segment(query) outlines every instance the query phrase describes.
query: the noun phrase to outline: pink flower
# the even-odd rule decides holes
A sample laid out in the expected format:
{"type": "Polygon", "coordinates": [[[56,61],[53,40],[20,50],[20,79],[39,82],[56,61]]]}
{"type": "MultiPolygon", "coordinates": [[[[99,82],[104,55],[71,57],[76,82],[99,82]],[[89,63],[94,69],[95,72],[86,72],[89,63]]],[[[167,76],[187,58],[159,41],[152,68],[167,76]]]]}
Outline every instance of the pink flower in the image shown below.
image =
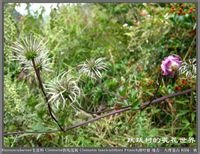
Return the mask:
{"type": "Polygon", "coordinates": [[[163,60],[161,65],[162,75],[164,76],[168,76],[168,75],[172,77],[174,77],[175,73],[179,68],[180,67],[182,62],[180,57],[177,55],[171,55],[169,56],[164,58],[164,60],[163,60]]]}

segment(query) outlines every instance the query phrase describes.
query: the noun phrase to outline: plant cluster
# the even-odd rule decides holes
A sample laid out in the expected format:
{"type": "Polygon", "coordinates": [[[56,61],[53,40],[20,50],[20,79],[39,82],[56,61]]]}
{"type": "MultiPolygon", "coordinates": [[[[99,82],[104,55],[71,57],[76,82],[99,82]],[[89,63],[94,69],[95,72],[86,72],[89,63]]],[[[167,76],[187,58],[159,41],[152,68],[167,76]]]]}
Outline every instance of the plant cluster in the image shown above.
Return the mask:
{"type": "Polygon", "coordinates": [[[182,146],[195,147],[196,143],[128,143],[127,138],[146,137],[196,137],[196,67],[196,27],[195,4],[189,3],[131,3],[89,3],[87,4],[61,5],[51,10],[50,16],[44,17],[44,11],[30,13],[30,6],[35,4],[27,4],[27,15],[22,16],[15,10],[16,4],[6,4],[4,9],[4,41],[4,125],[4,143],[6,147],[116,147],[173,147],[182,146]]]}

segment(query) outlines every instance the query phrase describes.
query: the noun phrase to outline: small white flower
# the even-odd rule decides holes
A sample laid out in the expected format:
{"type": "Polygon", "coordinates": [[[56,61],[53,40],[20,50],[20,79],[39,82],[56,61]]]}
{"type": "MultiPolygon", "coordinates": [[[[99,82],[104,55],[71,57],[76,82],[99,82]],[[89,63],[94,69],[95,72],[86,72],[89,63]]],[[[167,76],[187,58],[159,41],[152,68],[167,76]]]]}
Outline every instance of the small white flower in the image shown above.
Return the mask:
{"type": "Polygon", "coordinates": [[[77,100],[78,95],[79,97],[80,95],[80,90],[77,84],[77,81],[68,73],[70,72],[64,72],[59,75],[53,80],[48,84],[45,85],[45,89],[47,90],[47,95],[49,99],[48,102],[51,103],[55,104],[57,109],[62,102],[63,108],[68,101],[71,105],[77,100]]]}
{"type": "Polygon", "coordinates": [[[86,62],[84,63],[79,65],[78,67],[80,67],[79,72],[80,73],[86,74],[88,76],[94,79],[98,79],[102,78],[102,76],[101,72],[107,69],[107,64],[105,62],[105,58],[97,58],[99,59],[94,60],[96,59],[86,60],[86,62]]]}
{"type": "Polygon", "coordinates": [[[124,25],[123,23],[123,27],[128,27],[128,24],[126,22],[124,25]]]}

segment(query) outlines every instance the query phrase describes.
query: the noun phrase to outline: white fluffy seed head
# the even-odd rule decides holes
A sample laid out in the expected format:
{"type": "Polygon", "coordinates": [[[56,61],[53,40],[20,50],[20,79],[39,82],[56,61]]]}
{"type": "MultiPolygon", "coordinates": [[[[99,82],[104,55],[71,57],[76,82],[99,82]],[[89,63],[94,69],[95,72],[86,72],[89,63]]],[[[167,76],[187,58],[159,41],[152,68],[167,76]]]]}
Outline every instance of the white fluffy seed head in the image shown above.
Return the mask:
{"type": "Polygon", "coordinates": [[[97,79],[101,79],[102,77],[102,71],[108,70],[107,69],[107,65],[105,61],[105,58],[97,58],[99,59],[94,60],[96,59],[85,60],[87,61],[82,64],[81,64],[77,66],[81,69],[79,69],[79,73],[87,75],[87,76],[92,78],[96,80],[97,79]]]}
{"type": "Polygon", "coordinates": [[[57,77],[49,83],[45,85],[45,89],[47,90],[47,95],[49,98],[49,103],[51,103],[55,104],[57,108],[58,108],[60,104],[62,104],[64,109],[64,107],[67,102],[71,104],[77,101],[77,99],[80,95],[80,89],[78,86],[77,82],[74,77],[73,77],[68,73],[70,72],[64,72],[60,74],[57,77]]]}
{"type": "Polygon", "coordinates": [[[41,40],[37,39],[32,36],[26,36],[28,37],[21,38],[12,45],[11,48],[13,52],[12,60],[17,61],[18,61],[25,71],[27,69],[29,74],[33,73],[34,69],[33,68],[32,59],[34,59],[35,63],[37,68],[41,70],[50,71],[50,59],[48,56],[48,51],[45,46],[45,43],[41,40]]]}

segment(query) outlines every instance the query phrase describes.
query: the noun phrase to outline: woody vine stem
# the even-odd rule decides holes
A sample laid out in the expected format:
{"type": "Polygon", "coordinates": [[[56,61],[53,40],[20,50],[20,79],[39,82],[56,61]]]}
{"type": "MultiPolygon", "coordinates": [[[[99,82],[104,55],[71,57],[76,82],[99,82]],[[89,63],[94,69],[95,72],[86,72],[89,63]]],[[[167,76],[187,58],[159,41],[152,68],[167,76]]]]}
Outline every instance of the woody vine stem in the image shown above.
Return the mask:
{"type": "MultiPolygon", "coordinates": [[[[64,131],[68,131],[79,127],[84,126],[88,124],[96,121],[105,117],[106,117],[120,113],[128,111],[132,109],[131,107],[133,107],[130,105],[128,106],[126,106],[119,110],[111,110],[107,113],[101,115],[91,119],[87,121],[84,121],[82,122],[69,127],[64,128],[64,131]]],[[[182,91],[158,98],[154,100],[150,103],[150,101],[144,102],[139,109],[134,110],[134,111],[138,110],[142,110],[143,109],[147,106],[158,103],[167,99],[168,98],[175,97],[186,94],[191,93],[196,90],[191,89],[187,89],[187,90],[182,91]]],[[[5,131],[4,136],[14,135],[23,134],[31,134],[50,133],[54,133],[62,131],[60,129],[58,130],[45,131],[33,132],[24,131],[16,132],[6,132],[5,131]]]]}
{"type": "Polygon", "coordinates": [[[55,115],[52,110],[50,103],[48,102],[48,98],[45,92],[42,81],[40,74],[40,71],[37,67],[35,63],[34,57],[33,59],[31,59],[33,66],[35,72],[38,80],[39,86],[45,98],[45,100],[48,106],[48,111],[52,119],[56,122],[60,129],[60,130],[65,131],[59,123],[55,116],[55,115]]]}

